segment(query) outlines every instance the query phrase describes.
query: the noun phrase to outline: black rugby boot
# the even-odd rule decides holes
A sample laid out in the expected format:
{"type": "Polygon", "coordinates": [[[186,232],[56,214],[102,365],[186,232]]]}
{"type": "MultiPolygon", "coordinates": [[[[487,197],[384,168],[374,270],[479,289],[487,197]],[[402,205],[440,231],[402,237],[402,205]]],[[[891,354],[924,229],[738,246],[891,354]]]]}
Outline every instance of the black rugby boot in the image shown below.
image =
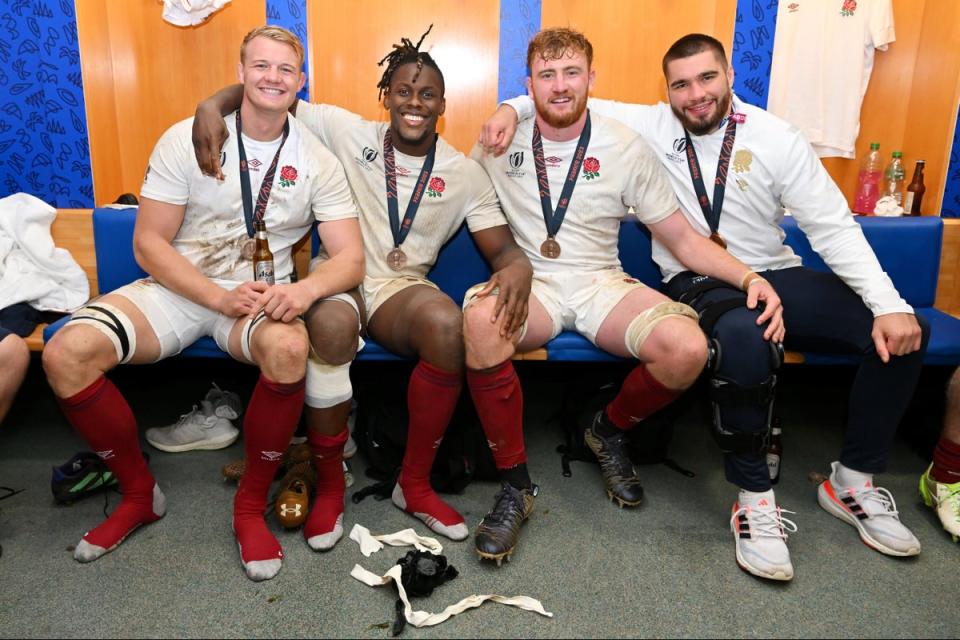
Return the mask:
{"type": "Polygon", "coordinates": [[[475,544],[478,555],[483,559],[496,560],[499,567],[504,557],[509,561],[516,547],[521,526],[533,511],[534,501],[539,492],[539,487],[534,484],[530,488],[518,489],[505,482],[496,496],[494,507],[481,521],[475,533],[475,544]]]}
{"type": "Polygon", "coordinates": [[[636,468],[630,458],[627,449],[626,432],[619,432],[610,436],[600,435],[596,427],[603,410],[596,415],[592,424],[585,429],[584,436],[585,443],[595,455],[600,465],[604,480],[608,497],[621,506],[635,507],[641,504],[643,497],[643,491],[636,468]]]}

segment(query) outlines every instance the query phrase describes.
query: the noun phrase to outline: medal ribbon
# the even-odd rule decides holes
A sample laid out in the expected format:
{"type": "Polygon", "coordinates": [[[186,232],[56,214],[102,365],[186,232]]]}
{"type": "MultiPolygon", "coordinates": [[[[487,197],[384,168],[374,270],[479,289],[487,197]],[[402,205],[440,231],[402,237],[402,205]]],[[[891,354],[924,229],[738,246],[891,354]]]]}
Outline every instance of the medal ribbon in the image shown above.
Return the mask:
{"type": "Polygon", "coordinates": [[[738,114],[730,114],[721,147],[714,186],[712,206],[707,196],[701,170],[689,131],[684,130],[686,142],[685,148],[689,171],[699,203],[705,219],[713,234],[718,234],[719,223],[725,191],[729,162],[736,134],[736,126],[738,119],[738,114]]]}
{"type": "Polygon", "coordinates": [[[236,123],[242,199],[248,237],[254,238],[254,218],[258,221],[263,220],[268,200],[271,192],[280,153],[288,137],[290,129],[289,119],[285,120],[283,134],[280,144],[270,165],[263,178],[257,198],[255,210],[253,205],[251,193],[252,191],[245,152],[242,140],[241,119],[239,108],[236,113],[236,123]]]}
{"type": "Polygon", "coordinates": [[[394,243],[394,247],[398,248],[404,241],[411,227],[424,194],[434,163],[438,135],[434,133],[434,140],[426,156],[414,189],[410,197],[402,222],[399,218],[396,176],[396,166],[392,138],[392,131],[388,128],[384,136],[383,147],[387,202],[389,219],[394,243]]]}
{"type": "Polygon", "coordinates": [[[591,132],[591,121],[588,110],[584,127],[577,144],[576,150],[571,162],[555,211],[552,207],[550,192],[549,181],[546,170],[541,134],[538,126],[534,122],[532,144],[535,167],[538,180],[539,192],[544,220],[549,238],[553,238],[558,232],[561,226],[583,163],[586,150],[589,143],[591,132]]]}

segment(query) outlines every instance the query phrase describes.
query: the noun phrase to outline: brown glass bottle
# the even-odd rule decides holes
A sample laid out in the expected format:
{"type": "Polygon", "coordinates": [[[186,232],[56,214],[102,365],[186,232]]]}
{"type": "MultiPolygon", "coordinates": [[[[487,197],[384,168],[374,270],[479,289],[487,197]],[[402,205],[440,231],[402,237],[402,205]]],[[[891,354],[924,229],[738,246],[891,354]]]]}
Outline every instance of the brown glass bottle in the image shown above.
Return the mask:
{"type": "Polygon", "coordinates": [[[915,169],[911,183],[907,186],[904,201],[904,211],[905,215],[914,216],[919,216],[921,208],[922,199],[925,192],[925,187],[923,179],[925,164],[925,160],[917,160],[915,169]]]}
{"type": "Polygon", "coordinates": [[[273,255],[269,248],[266,227],[263,220],[256,220],[254,224],[256,244],[253,258],[254,276],[254,281],[263,281],[270,285],[275,284],[274,271],[274,264],[273,255]]]}

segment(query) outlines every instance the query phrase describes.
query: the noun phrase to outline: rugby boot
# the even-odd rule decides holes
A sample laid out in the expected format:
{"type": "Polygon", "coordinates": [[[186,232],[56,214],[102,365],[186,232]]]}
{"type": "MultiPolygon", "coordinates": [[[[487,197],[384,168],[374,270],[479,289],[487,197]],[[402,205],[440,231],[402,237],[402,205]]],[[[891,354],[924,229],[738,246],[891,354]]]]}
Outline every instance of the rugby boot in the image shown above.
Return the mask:
{"type": "Polygon", "coordinates": [[[518,489],[505,482],[496,496],[494,507],[480,522],[475,533],[475,547],[481,559],[495,560],[500,567],[504,556],[509,561],[516,547],[521,526],[532,513],[535,499],[539,492],[539,486],[533,485],[528,489],[518,489]]]}
{"type": "Polygon", "coordinates": [[[954,542],[960,541],[960,482],[947,484],[939,482],[931,476],[932,463],[920,478],[919,489],[921,496],[925,505],[935,510],[945,530],[951,535],[954,542]]]}
{"type": "Polygon", "coordinates": [[[291,466],[282,479],[280,484],[281,488],[274,501],[276,518],[287,529],[297,528],[305,522],[309,513],[311,496],[316,483],[316,474],[313,468],[311,461],[307,460],[291,466]]]}
{"type": "Polygon", "coordinates": [[[584,441],[597,458],[602,472],[608,497],[619,504],[621,508],[625,506],[634,507],[641,504],[643,497],[643,491],[636,468],[632,462],[627,451],[626,432],[618,433],[608,438],[597,434],[596,425],[602,415],[598,412],[592,424],[584,430],[584,441]]]}

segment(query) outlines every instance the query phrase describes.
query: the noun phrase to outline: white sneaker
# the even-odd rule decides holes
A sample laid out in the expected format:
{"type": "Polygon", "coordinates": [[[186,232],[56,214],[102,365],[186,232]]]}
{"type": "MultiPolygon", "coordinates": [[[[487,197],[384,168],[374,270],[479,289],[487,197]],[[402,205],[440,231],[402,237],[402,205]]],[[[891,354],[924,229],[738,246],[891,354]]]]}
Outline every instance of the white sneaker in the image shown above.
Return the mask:
{"type": "Polygon", "coordinates": [[[177,423],[168,426],[147,429],[145,435],[147,441],[156,448],[168,452],[181,452],[200,449],[207,450],[221,449],[229,446],[235,442],[239,435],[239,430],[233,426],[231,420],[240,417],[240,400],[237,394],[223,391],[214,384],[214,388],[209,391],[199,406],[195,405],[190,412],[181,416],[177,423]]]}
{"type": "Polygon", "coordinates": [[[788,533],[797,532],[797,524],[781,515],[794,512],[778,508],[772,500],[768,505],[762,501],[759,506],[742,505],[738,502],[733,505],[730,524],[735,539],[736,559],[739,566],[747,572],[759,577],[773,580],[790,581],[793,577],[794,571],[786,544],[788,533]]]}
{"type": "Polygon", "coordinates": [[[919,554],[921,550],[920,543],[910,530],[901,523],[894,499],[887,489],[873,486],[872,481],[868,481],[861,487],[844,487],[837,482],[838,462],[832,462],[830,477],[818,487],[818,501],[821,507],[829,513],[855,527],[864,543],[882,553],[894,556],[911,556],[919,554]]]}

